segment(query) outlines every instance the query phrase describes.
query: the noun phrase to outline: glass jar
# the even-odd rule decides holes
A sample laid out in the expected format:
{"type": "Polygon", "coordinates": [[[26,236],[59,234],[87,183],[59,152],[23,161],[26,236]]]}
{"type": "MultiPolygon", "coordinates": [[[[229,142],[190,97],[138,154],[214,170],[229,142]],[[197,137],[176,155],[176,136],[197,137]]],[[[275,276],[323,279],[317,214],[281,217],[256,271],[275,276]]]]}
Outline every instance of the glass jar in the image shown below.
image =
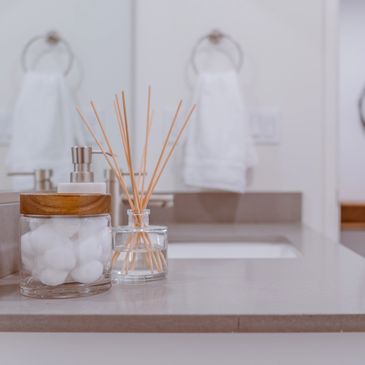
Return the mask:
{"type": "Polygon", "coordinates": [[[21,238],[20,293],[26,296],[41,298],[65,298],[91,295],[105,291],[111,287],[111,271],[112,239],[110,217],[110,196],[102,194],[20,194],[21,219],[21,238]]]}
{"type": "Polygon", "coordinates": [[[112,279],[114,283],[127,282],[139,282],[155,280],[164,278],[167,274],[167,227],[163,226],[149,226],[149,220],[150,210],[147,209],[139,213],[128,209],[128,226],[117,227],[113,229],[113,238],[114,250],[112,262],[112,279]]]}

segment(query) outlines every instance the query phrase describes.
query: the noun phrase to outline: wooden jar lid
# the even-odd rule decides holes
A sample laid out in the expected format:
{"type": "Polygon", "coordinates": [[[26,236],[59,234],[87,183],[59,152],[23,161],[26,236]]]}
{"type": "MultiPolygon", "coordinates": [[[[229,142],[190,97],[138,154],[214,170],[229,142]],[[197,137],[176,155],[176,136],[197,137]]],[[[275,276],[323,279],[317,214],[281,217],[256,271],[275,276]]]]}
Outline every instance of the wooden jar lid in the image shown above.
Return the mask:
{"type": "Polygon", "coordinates": [[[47,193],[22,193],[20,196],[20,213],[27,215],[69,215],[86,216],[102,214],[109,214],[111,210],[111,196],[108,194],[79,194],[47,193]]]}

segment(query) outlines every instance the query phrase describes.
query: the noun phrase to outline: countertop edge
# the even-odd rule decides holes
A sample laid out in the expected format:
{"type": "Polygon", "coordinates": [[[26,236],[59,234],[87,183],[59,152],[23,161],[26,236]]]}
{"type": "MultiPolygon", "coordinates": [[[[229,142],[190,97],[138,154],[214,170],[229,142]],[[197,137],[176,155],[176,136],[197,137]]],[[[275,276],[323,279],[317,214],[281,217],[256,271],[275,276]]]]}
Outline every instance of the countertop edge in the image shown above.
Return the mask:
{"type": "Polygon", "coordinates": [[[19,192],[11,191],[0,191],[0,204],[18,203],[20,194],[19,192]]]}
{"type": "Polygon", "coordinates": [[[310,315],[306,314],[280,315],[185,315],[53,315],[43,315],[0,315],[0,332],[84,332],[139,333],[270,333],[279,332],[283,333],[324,332],[365,332],[365,314],[316,314],[310,315]]]}

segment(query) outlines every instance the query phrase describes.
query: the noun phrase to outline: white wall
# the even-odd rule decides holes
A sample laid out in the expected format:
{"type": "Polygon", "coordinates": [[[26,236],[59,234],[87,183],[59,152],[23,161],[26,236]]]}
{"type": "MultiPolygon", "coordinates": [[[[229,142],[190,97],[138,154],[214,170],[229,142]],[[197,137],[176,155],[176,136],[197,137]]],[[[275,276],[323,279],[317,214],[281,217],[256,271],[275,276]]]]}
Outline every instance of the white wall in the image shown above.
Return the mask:
{"type": "MultiPolygon", "coordinates": [[[[324,217],[324,184],[325,154],[324,150],[325,82],[324,66],[325,62],[325,0],[292,1],[288,0],[191,0],[179,1],[157,0],[136,0],[136,95],[137,99],[136,108],[137,123],[144,123],[145,101],[146,87],[150,82],[155,91],[155,105],[159,106],[156,113],[154,148],[161,143],[162,129],[167,126],[166,109],[174,107],[180,96],[189,99],[190,91],[184,78],[184,74],[191,50],[198,38],[217,27],[233,37],[242,45],[245,55],[245,62],[241,76],[247,106],[262,108],[270,107],[279,109],[281,116],[280,124],[281,140],[279,145],[258,146],[260,165],[255,169],[250,191],[302,191],[304,195],[304,222],[322,232],[324,217]]],[[[178,155],[159,185],[159,190],[185,190],[180,177],[180,156],[178,155]]]]}
{"type": "Polygon", "coordinates": [[[361,91],[365,86],[365,2],[361,0],[344,0],[341,2],[340,23],[341,26],[340,31],[340,201],[361,201],[365,200],[365,128],[361,125],[358,113],[357,104],[361,91]]]}
{"type": "MultiPolygon", "coordinates": [[[[106,118],[106,123],[111,124],[108,116],[112,109],[112,101],[115,93],[124,88],[131,92],[131,7],[130,0],[110,0],[106,2],[102,0],[30,0],[2,0],[0,4],[0,47],[1,51],[0,72],[0,113],[11,113],[21,81],[22,71],[20,63],[20,55],[26,42],[35,35],[43,34],[51,30],[56,30],[69,42],[75,54],[76,62],[67,79],[71,88],[75,93],[83,109],[87,109],[89,100],[93,98],[106,118]]],[[[0,189],[7,188],[8,181],[3,177],[5,173],[4,157],[6,153],[6,147],[0,147],[0,189]]]]}

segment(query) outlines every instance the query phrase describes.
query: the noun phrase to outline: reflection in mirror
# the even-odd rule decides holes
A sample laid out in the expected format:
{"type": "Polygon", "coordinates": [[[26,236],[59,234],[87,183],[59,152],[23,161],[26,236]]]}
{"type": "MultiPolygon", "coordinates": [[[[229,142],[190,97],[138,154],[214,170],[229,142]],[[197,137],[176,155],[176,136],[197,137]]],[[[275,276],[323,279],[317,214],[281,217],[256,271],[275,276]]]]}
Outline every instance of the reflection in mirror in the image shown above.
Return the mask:
{"type": "MultiPolygon", "coordinates": [[[[28,3],[1,4],[0,44],[3,50],[0,90],[1,95],[0,116],[0,170],[1,174],[0,183],[1,189],[25,190],[34,189],[48,190],[56,186],[58,182],[67,182],[73,167],[71,161],[71,145],[89,145],[91,141],[80,123],[75,110],[76,105],[87,105],[93,97],[100,106],[100,112],[107,120],[110,109],[110,101],[116,91],[123,87],[130,92],[131,74],[130,70],[131,56],[131,1],[112,1],[107,7],[103,2],[97,1],[91,5],[86,1],[66,1],[61,4],[51,1],[33,0],[28,3]],[[51,176],[45,177],[40,176],[39,170],[51,170],[51,176]],[[9,23],[13,31],[9,34],[9,23]],[[97,24],[111,24],[102,27],[97,24]]],[[[95,157],[97,179],[102,179],[104,165],[101,158],[95,157]]],[[[108,128],[113,126],[108,122],[108,128]]]]}
{"type": "MultiPolygon", "coordinates": [[[[293,2],[288,0],[271,1],[235,0],[186,0],[182,2],[162,0],[146,1],[116,0],[95,2],[66,0],[61,3],[43,0],[34,0],[27,2],[5,3],[1,5],[0,44],[2,50],[0,124],[0,183],[2,189],[28,190],[36,187],[34,171],[52,169],[52,186],[68,181],[72,169],[70,147],[76,144],[96,146],[80,122],[74,106],[79,105],[91,122],[96,123],[89,105],[90,99],[95,101],[117,154],[122,159],[123,153],[118,136],[112,102],[116,93],[126,90],[133,145],[133,161],[140,162],[144,140],[147,88],[152,85],[153,122],[150,139],[147,176],[151,176],[172,115],[180,98],[184,98],[183,116],[193,102],[197,103],[197,110],[186,134],[176,150],[176,155],[169,163],[156,189],[160,193],[207,191],[248,192],[302,192],[304,197],[303,222],[322,231],[327,202],[323,187],[328,157],[325,153],[324,137],[327,126],[324,116],[332,106],[325,106],[323,102],[328,86],[323,66],[331,49],[322,45],[331,38],[327,26],[330,13],[323,17],[324,1],[293,2]],[[9,34],[9,23],[14,31],[9,34]]],[[[95,180],[104,181],[105,160],[94,157],[95,180]]],[[[169,145],[174,143],[176,133],[171,134],[169,145]]],[[[126,172],[124,160],[120,167],[126,172]]]]}

